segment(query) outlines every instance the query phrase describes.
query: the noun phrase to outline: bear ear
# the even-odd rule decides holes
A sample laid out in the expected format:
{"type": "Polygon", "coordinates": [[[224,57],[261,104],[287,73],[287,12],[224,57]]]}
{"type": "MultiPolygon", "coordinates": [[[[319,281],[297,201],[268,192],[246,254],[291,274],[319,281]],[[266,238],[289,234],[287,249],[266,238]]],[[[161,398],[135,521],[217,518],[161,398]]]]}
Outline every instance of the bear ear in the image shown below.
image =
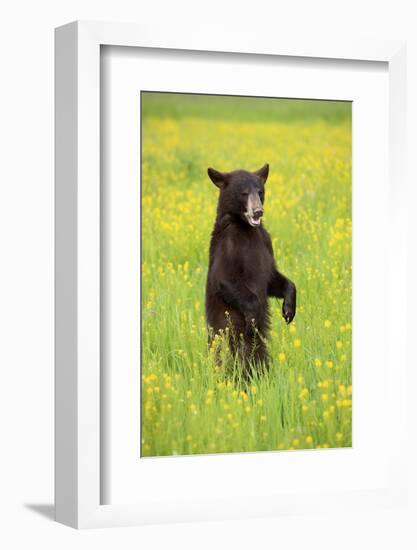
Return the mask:
{"type": "Polygon", "coordinates": [[[227,176],[227,174],[218,171],[210,167],[208,169],[208,175],[212,181],[216,186],[220,188],[223,187],[226,182],[227,176]]]}
{"type": "Polygon", "coordinates": [[[268,177],[269,171],[269,165],[267,162],[264,166],[254,173],[260,177],[263,183],[264,185],[268,177]]]}

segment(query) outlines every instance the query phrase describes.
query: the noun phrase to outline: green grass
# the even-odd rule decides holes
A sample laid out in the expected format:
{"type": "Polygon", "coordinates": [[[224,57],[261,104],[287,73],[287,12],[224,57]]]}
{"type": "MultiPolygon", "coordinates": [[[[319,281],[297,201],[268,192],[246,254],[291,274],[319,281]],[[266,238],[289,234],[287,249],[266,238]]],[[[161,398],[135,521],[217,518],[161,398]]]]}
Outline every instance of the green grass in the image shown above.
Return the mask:
{"type": "Polygon", "coordinates": [[[216,96],[163,93],[144,93],[143,95],[145,106],[143,110],[143,116],[145,120],[150,117],[177,119],[181,119],[193,117],[222,121],[255,122],[293,122],[297,120],[303,123],[321,120],[333,125],[350,119],[351,107],[351,102],[333,101],[301,100],[266,98],[255,98],[228,96],[216,96]]]}
{"type": "Polygon", "coordinates": [[[142,456],[351,446],[351,104],[336,102],[218,97],[143,93],[142,101],[142,456]],[[240,168],[255,170],[266,162],[270,163],[270,175],[267,183],[264,222],[272,237],[276,260],[281,271],[296,283],[298,291],[298,308],[294,323],[288,327],[281,318],[279,301],[271,300],[272,326],[268,345],[272,359],[270,373],[256,378],[250,385],[238,381],[239,369],[231,377],[215,364],[207,345],[207,331],[204,318],[204,294],[210,234],[214,222],[218,190],[207,177],[208,165],[224,171],[240,168]]]}

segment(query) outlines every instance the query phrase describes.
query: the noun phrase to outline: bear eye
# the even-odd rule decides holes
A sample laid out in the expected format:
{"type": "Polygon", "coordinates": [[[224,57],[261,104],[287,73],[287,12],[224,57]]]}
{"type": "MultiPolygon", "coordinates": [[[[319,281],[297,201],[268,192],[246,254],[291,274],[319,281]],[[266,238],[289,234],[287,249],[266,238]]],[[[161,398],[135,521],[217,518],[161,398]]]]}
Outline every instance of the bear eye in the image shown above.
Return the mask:
{"type": "Polygon", "coordinates": [[[247,192],[241,192],[241,196],[247,197],[249,193],[247,192]]]}

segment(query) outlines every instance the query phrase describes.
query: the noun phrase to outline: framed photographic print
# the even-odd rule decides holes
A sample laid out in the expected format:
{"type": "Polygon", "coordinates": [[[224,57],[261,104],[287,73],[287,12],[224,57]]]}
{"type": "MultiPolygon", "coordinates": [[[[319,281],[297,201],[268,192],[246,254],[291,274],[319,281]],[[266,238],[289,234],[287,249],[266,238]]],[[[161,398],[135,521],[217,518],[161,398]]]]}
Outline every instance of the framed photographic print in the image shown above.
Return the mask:
{"type": "Polygon", "coordinates": [[[404,451],[405,373],[404,321],[394,313],[406,290],[406,267],[399,242],[404,231],[403,156],[405,110],[403,101],[405,72],[403,43],[379,41],[327,44],[225,34],[216,39],[204,28],[184,36],[165,29],[79,21],[56,30],[56,520],[77,527],[260,516],[320,509],[399,505],[405,497],[404,451]]]}

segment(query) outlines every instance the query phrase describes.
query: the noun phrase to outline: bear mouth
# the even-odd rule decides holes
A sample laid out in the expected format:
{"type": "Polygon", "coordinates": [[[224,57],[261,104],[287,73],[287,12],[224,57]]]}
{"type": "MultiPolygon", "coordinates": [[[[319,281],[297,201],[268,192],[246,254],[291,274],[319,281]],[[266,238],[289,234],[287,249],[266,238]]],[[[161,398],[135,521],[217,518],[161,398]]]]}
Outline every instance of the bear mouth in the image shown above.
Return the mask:
{"type": "Polygon", "coordinates": [[[255,217],[247,213],[245,213],[245,216],[247,221],[251,227],[259,227],[261,224],[261,217],[259,217],[255,218],[255,217]]]}

